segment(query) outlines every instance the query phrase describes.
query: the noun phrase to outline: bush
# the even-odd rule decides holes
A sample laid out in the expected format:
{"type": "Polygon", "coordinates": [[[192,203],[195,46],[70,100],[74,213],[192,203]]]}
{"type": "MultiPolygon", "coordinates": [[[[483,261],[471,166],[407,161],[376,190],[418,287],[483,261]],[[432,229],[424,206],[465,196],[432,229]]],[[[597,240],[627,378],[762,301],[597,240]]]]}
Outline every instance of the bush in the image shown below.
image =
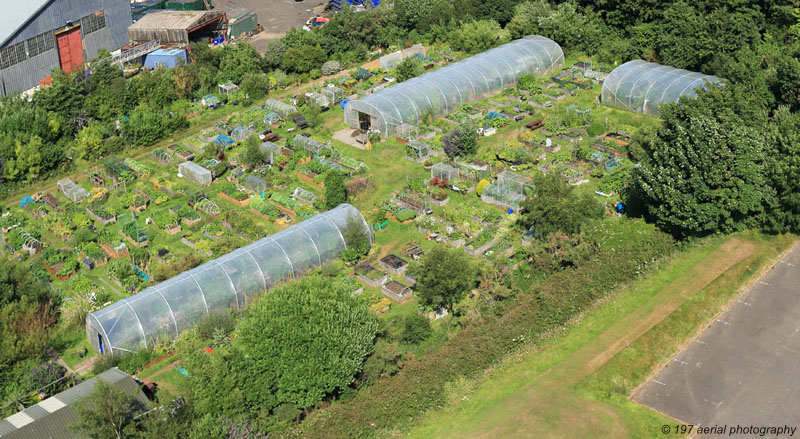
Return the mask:
{"type": "Polygon", "coordinates": [[[342,68],[340,62],[331,60],[324,63],[321,68],[321,73],[324,75],[332,75],[340,72],[342,68]]]}
{"type": "Polygon", "coordinates": [[[220,330],[224,331],[225,334],[229,334],[233,331],[235,322],[234,316],[229,312],[216,312],[208,315],[199,320],[196,324],[201,337],[204,339],[208,340],[212,338],[215,331],[220,330]]]}
{"type": "Polygon", "coordinates": [[[127,354],[121,356],[117,366],[121,370],[130,374],[135,374],[142,371],[146,364],[159,358],[160,354],[153,350],[147,349],[144,350],[127,354]]]}
{"type": "Polygon", "coordinates": [[[426,317],[416,314],[412,314],[405,317],[403,321],[403,329],[401,338],[403,342],[410,344],[417,344],[427,339],[432,333],[432,328],[429,321],[426,317]]]}
{"type": "Polygon", "coordinates": [[[320,69],[314,69],[309,72],[309,75],[312,80],[314,80],[319,79],[322,75],[320,69]]]}
{"type": "Polygon", "coordinates": [[[120,362],[121,356],[116,354],[112,355],[108,354],[106,355],[101,355],[97,361],[96,360],[92,368],[92,374],[97,375],[113,367],[117,367],[120,362]]]}

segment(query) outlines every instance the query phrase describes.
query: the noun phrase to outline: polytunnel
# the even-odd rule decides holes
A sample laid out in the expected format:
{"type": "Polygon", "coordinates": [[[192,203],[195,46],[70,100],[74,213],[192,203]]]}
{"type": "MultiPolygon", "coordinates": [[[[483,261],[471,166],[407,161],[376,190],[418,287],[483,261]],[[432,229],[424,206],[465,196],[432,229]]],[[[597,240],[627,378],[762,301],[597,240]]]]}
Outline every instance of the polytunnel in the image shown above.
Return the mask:
{"type": "Polygon", "coordinates": [[[541,36],[527,36],[498,47],[384,89],[347,103],[344,109],[345,122],[352,128],[379,130],[384,137],[395,135],[402,124],[418,125],[428,112],[437,117],[459,109],[462,105],[496,93],[507,87],[515,85],[519,76],[527,73],[546,74],[564,65],[563,51],[556,42],[541,36]]]}
{"type": "Polygon", "coordinates": [[[658,116],[658,108],[662,103],[677,102],[681,96],[696,96],[695,90],[700,87],[705,87],[707,83],[714,84],[721,83],[718,77],[639,60],[634,60],[623,64],[612,71],[604,81],[601,94],[603,104],[622,108],[630,111],[654,115],[658,116]]]}
{"type": "Polygon", "coordinates": [[[370,227],[357,209],[347,203],[337,207],[176,276],[88,315],[85,320],[88,341],[102,354],[109,353],[133,352],[154,346],[157,341],[171,342],[184,330],[191,327],[204,316],[231,308],[242,309],[249,300],[285,280],[298,277],[309,270],[326,264],[346,250],[345,230],[351,218],[363,229],[364,234],[372,242],[370,227]]]}

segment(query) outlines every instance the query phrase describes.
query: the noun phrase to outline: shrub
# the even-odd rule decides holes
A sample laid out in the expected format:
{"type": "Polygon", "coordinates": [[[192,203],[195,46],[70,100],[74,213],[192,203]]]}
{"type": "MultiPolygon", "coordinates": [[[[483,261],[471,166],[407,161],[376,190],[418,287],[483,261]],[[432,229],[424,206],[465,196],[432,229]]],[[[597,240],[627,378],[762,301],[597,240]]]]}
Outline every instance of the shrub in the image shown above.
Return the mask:
{"type": "Polygon", "coordinates": [[[232,314],[228,312],[216,312],[208,315],[199,320],[196,325],[202,338],[207,340],[212,338],[216,330],[222,330],[225,334],[229,334],[233,331],[235,322],[232,314]]]}
{"type": "Polygon", "coordinates": [[[417,344],[428,338],[432,333],[432,328],[428,319],[423,316],[415,314],[405,316],[403,323],[403,329],[401,338],[403,342],[411,344],[417,344]]]}
{"type": "Polygon", "coordinates": [[[324,75],[332,75],[338,73],[341,69],[341,64],[337,61],[330,60],[324,63],[321,68],[321,73],[324,75]]]}
{"type": "Polygon", "coordinates": [[[153,350],[147,349],[144,350],[127,354],[121,356],[117,366],[121,370],[130,374],[135,374],[142,371],[146,364],[159,358],[160,354],[153,350]]]}

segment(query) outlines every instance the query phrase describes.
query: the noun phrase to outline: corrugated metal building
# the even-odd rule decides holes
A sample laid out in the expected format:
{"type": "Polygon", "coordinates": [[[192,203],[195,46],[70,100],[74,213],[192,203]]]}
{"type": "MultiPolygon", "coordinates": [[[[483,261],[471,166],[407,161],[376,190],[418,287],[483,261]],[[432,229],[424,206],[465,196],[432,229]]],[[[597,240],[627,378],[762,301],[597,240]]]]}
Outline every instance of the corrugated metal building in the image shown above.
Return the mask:
{"type": "Polygon", "coordinates": [[[130,0],[25,0],[3,2],[3,11],[0,15],[0,94],[6,95],[16,91],[23,91],[38,85],[40,80],[51,75],[52,70],[59,67],[70,72],[83,62],[97,57],[99,49],[116,50],[127,43],[127,28],[132,22],[130,0]]]}
{"type": "Polygon", "coordinates": [[[102,379],[116,389],[121,390],[134,397],[145,406],[148,401],[139,384],[134,380],[132,376],[116,368],[112,368],[92,378],[13,415],[0,421],[0,439],[76,439],[81,436],[74,433],[68,426],[78,421],[78,416],[74,404],[92,393],[98,379],[102,379]]]}
{"type": "Polygon", "coordinates": [[[226,23],[226,16],[224,12],[215,10],[209,11],[180,11],[165,10],[148,13],[128,28],[128,35],[130,40],[137,43],[142,43],[153,40],[157,40],[164,44],[187,44],[192,40],[202,35],[211,35],[214,31],[223,27],[226,23]]]}

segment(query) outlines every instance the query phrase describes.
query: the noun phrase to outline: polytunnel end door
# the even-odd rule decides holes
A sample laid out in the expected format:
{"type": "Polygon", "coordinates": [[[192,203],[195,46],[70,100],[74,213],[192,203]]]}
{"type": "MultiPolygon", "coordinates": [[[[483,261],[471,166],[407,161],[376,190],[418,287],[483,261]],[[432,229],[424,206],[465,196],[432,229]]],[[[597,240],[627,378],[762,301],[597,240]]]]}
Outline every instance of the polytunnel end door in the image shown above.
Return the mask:
{"type": "Polygon", "coordinates": [[[104,342],[102,334],[97,333],[98,339],[98,345],[99,351],[101,355],[104,355],[104,342]]]}
{"type": "Polygon", "coordinates": [[[358,117],[359,125],[360,129],[365,130],[369,130],[371,126],[371,118],[369,114],[361,112],[358,112],[358,117]]]}

